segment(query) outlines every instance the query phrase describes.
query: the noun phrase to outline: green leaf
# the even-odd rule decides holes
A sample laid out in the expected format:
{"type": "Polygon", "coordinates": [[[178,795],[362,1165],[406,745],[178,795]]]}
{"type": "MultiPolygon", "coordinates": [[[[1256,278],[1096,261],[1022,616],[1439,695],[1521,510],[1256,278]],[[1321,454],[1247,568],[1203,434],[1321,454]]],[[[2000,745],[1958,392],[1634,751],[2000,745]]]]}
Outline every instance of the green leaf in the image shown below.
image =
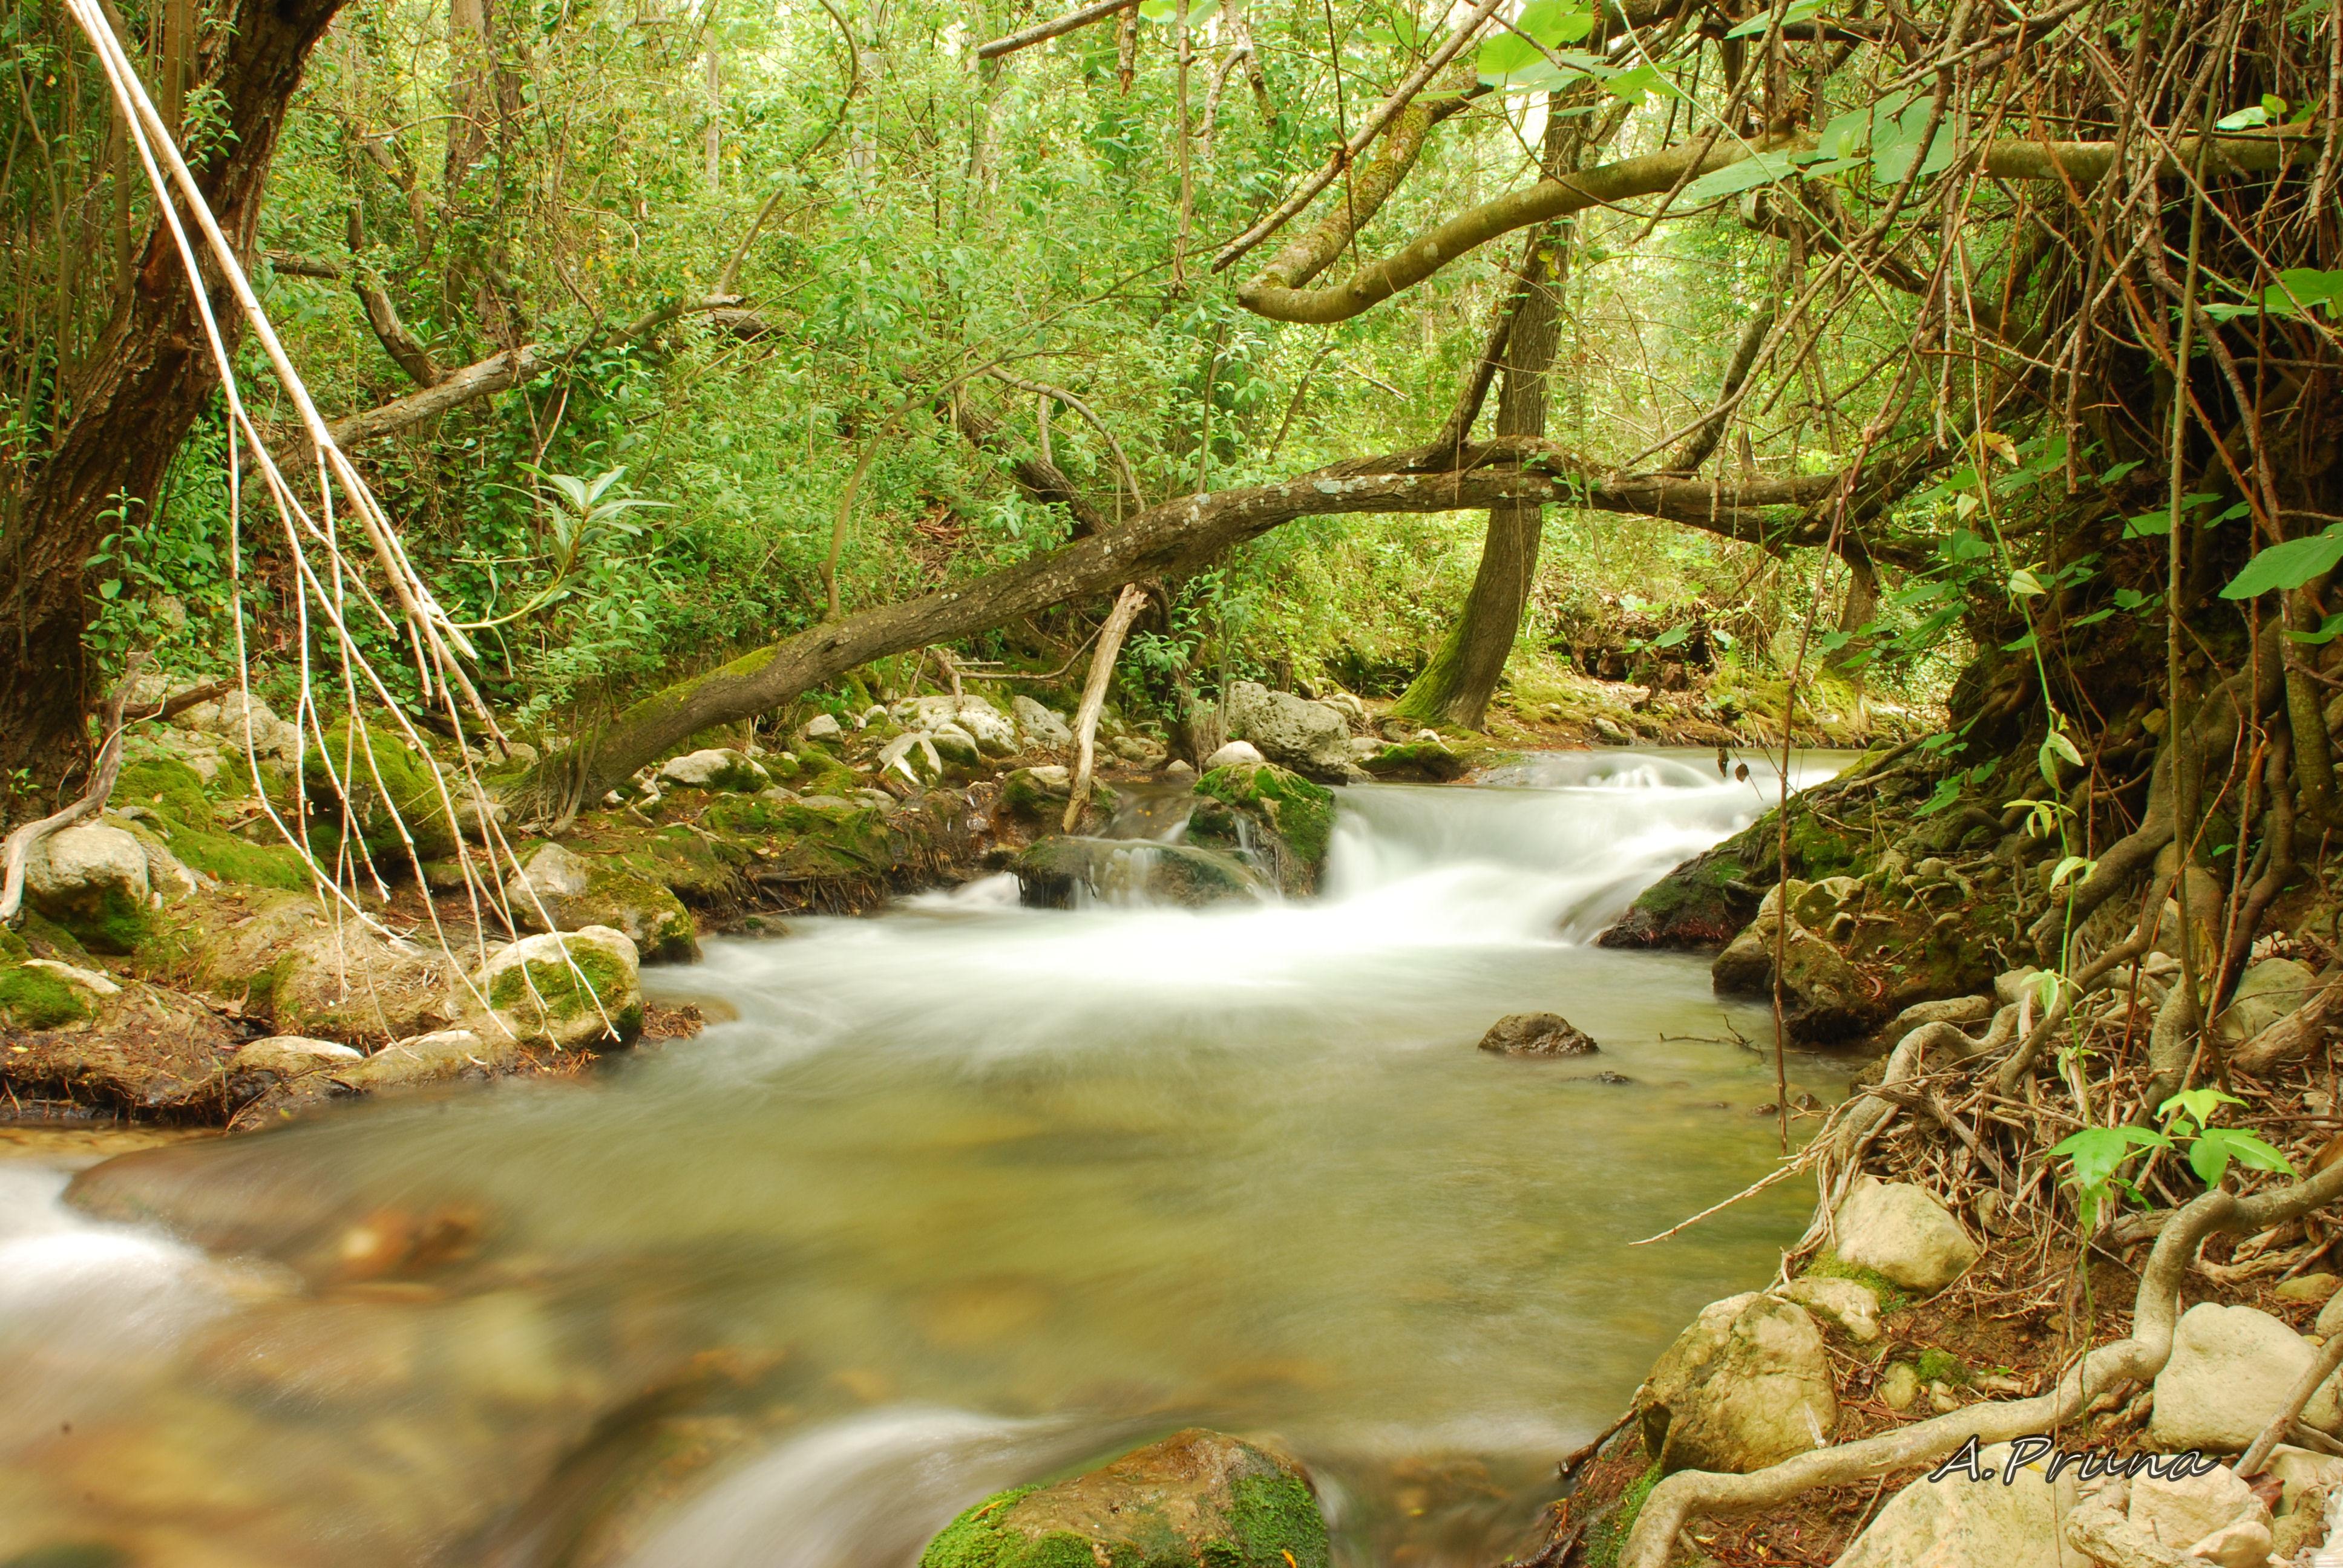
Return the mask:
{"type": "Polygon", "coordinates": [[[2086,878],[2095,869],[2097,861],[2085,857],[2070,855],[2062,859],[2056,866],[2048,885],[2049,890],[2055,891],[2070,877],[2080,871],[2086,878]]]}
{"type": "Polygon", "coordinates": [[[2271,118],[2268,110],[2258,103],[2225,116],[2215,122],[2217,129],[2226,131],[2239,131],[2266,125],[2271,118]]]}
{"type": "Polygon", "coordinates": [[[1786,151],[1760,152],[1704,175],[1692,182],[1683,193],[1684,200],[1696,205],[1778,181],[1798,172],[1797,154],[1786,151]]]}
{"type": "Polygon", "coordinates": [[[2209,1187],[2217,1185],[2232,1161],[2247,1168],[2293,1175],[2294,1169],[2282,1152],[2257,1136],[2237,1129],[2218,1128],[2206,1130],[2193,1143],[2187,1156],[2192,1171],[2209,1187]]]}
{"type": "Polygon", "coordinates": [[[2170,516],[2168,511],[2158,510],[2138,514],[2127,519],[2122,537],[2128,538],[2167,536],[2170,531],[2170,516]]]}
{"type": "Polygon", "coordinates": [[[1584,39],[1593,29],[1593,11],[1572,5],[1564,0],[1533,0],[1514,21],[1513,30],[1500,33],[1483,43],[1475,60],[1481,80],[1493,85],[1533,85],[1521,78],[1534,68],[1543,68],[1548,76],[1555,75],[1538,45],[1552,49],[1584,39]]]}
{"type": "Polygon", "coordinates": [[[2141,460],[2134,459],[2117,464],[2097,477],[2097,482],[2103,486],[2112,486],[2126,476],[2142,466],[2141,460]]]}
{"type": "Polygon", "coordinates": [[[2085,1189],[2103,1189],[2120,1166],[2131,1158],[2135,1148],[2171,1148],[2170,1140],[2159,1132],[2127,1125],[2107,1128],[2087,1128],[2074,1133],[2049,1151],[2051,1157],[2067,1159],[2071,1181],[2085,1189]]]}
{"type": "Polygon", "coordinates": [[[2033,571],[2027,568],[2018,568],[2011,574],[2007,585],[2008,592],[2022,597],[2038,597],[2047,592],[2045,587],[2033,571]]]}
{"type": "Polygon", "coordinates": [[[1954,155],[1952,117],[1948,113],[1923,154],[1921,145],[1931,114],[1931,103],[1925,100],[1913,102],[1896,116],[1892,129],[1875,129],[1872,158],[1875,176],[1882,184],[1897,184],[1905,179],[1917,159],[1921,178],[1942,170],[1952,162],[1954,155]]]}
{"type": "MultiPolygon", "coordinates": [[[[1143,0],[1138,8],[1142,18],[1151,22],[1170,24],[1180,13],[1173,0],[1143,0]]],[[[1186,21],[1192,28],[1208,19],[1219,9],[1219,0],[1192,0],[1186,9],[1186,21]]]]}
{"type": "Polygon", "coordinates": [[[2199,1127],[2206,1126],[2222,1103],[2241,1105],[2246,1102],[2237,1097],[2212,1088],[2200,1087],[2176,1093],[2157,1107],[2157,1117],[2168,1126],[2177,1118],[2185,1117],[2199,1127]]]}
{"type": "Polygon", "coordinates": [[[1672,648],[1686,640],[1691,634],[1691,627],[1681,624],[1671,628],[1653,639],[1653,646],[1656,648],[1672,648]]]}
{"type": "Polygon", "coordinates": [[[2343,611],[2328,616],[2317,632],[2288,630],[2286,635],[2291,640],[2305,644],[2322,645],[2331,641],[2343,633],[2343,611]]]}
{"type": "Polygon", "coordinates": [[[2272,546],[2259,551],[2221,592],[2221,597],[2231,599],[2251,598],[2266,592],[2289,590],[2301,587],[2333,568],[2343,558],[2343,526],[2332,525],[2320,534],[2272,546]]]}
{"type": "MultiPolygon", "coordinates": [[[[1774,26],[1775,21],[1770,5],[1765,10],[1738,24],[1724,35],[1728,39],[1765,34],[1774,26]]],[[[1794,0],[1784,11],[1780,20],[1785,25],[1810,20],[1822,10],[1822,0],[1794,0]]]]}

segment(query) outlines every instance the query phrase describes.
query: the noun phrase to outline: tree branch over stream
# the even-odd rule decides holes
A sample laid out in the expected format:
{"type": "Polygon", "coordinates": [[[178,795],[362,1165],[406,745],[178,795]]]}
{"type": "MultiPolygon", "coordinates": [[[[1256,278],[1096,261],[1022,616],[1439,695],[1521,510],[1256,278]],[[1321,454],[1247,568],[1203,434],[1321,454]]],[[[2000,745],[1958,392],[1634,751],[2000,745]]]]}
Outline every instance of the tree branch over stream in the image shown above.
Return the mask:
{"type": "MultiPolygon", "coordinates": [[[[532,783],[538,804],[563,813],[600,795],[699,730],[776,709],[827,679],[874,658],[974,634],[1075,598],[1111,590],[1140,578],[1192,570],[1232,547],[1303,517],[1479,510],[1502,502],[1533,502],[1659,518],[1741,541],[1775,548],[1820,546],[1828,536],[1827,506],[1849,477],[1841,474],[1760,478],[1733,485],[1666,475],[1601,476],[1547,442],[1517,440],[1468,447],[1453,467],[1430,448],[1357,459],[1274,483],[1193,495],[1153,506],[1124,523],[974,580],[819,625],[647,697],[622,711],[608,728],[548,759],[532,783]]],[[[1860,504],[1871,504],[1909,481],[1923,461],[1916,457],[1883,462],[1855,479],[1860,504]]],[[[1873,553],[1899,565],[1917,559],[1884,542],[1873,553]]]]}

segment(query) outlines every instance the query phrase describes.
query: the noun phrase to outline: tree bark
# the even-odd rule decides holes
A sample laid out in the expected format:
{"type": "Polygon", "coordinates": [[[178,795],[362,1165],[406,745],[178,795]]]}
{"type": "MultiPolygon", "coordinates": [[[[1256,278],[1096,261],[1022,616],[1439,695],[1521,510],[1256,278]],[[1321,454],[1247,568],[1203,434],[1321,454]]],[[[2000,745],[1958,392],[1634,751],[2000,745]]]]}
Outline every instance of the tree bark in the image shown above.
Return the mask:
{"type": "MultiPolygon", "coordinates": [[[[602,730],[547,760],[531,792],[551,809],[598,796],[702,729],[771,711],[825,681],[873,658],[972,635],[1050,607],[1138,579],[1191,571],[1231,547],[1306,516],[1450,511],[1521,502],[1661,517],[1731,538],[1810,548],[1826,542],[1827,520],[1815,514],[1843,482],[1838,474],[1755,479],[1735,487],[1664,476],[1574,476],[1573,464],[1519,442],[1467,449],[1453,467],[1428,449],[1360,459],[1272,484],[1189,496],[1151,507],[1131,520],[993,573],[928,595],[822,623],[637,701],[602,730]]],[[[1915,465],[1889,460],[1877,465],[1873,484],[1908,484],[1915,465]]]]}
{"type": "MultiPolygon", "coordinates": [[[[214,387],[213,367],[181,262],[166,229],[150,228],[126,292],[95,351],[76,373],[67,420],[25,481],[21,512],[0,543],[0,773],[23,769],[48,786],[87,755],[84,709],[90,672],[82,638],[88,619],[83,571],[118,503],[137,511],[152,505],[170,460],[214,387]]],[[[225,50],[212,81],[225,126],[210,156],[194,168],[206,197],[240,257],[252,253],[267,171],[285,115],[309,52],[344,0],[236,0],[223,32],[225,50]]],[[[233,342],[241,316],[223,286],[213,300],[223,330],[233,342]]]]}
{"type": "MultiPolygon", "coordinates": [[[[1536,567],[1543,527],[1543,502],[1509,500],[1491,508],[1476,577],[1461,613],[1433,657],[1394,707],[1393,716],[1423,723],[1480,729],[1519,630],[1536,567]]],[[[1559,339],[1558,278],[1558,241],[1540,246],[1524,280],[1525,293],[1506,337],[1496,421],[1498,437],[1544,437],[1548,412],[1547,379],[1559,339]]]]}

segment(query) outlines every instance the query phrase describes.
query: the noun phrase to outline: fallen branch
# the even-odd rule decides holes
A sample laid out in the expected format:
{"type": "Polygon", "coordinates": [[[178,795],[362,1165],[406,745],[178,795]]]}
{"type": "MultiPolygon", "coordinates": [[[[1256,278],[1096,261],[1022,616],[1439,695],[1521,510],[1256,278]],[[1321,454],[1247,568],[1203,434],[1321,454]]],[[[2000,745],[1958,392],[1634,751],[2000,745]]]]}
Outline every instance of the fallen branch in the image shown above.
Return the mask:
{"type": "Polygon", "coordinates": [[[1077,762],[1061,830],[1073,832],[1087,804],[1093,766],[1095,733],[1107,689],[1122,641],[1147,598],[1146,590],[1137,583],[1123,585],[1100,633],[1076,715],[1077,762]]]}
{"type": "Polygon", "coordinates": [[[977,59],[990,61],[1077,30],[1133,8],[1140,0],[1097,0],[1092,4],[1068,14],[980,45],[976,52],[977,59]]]}

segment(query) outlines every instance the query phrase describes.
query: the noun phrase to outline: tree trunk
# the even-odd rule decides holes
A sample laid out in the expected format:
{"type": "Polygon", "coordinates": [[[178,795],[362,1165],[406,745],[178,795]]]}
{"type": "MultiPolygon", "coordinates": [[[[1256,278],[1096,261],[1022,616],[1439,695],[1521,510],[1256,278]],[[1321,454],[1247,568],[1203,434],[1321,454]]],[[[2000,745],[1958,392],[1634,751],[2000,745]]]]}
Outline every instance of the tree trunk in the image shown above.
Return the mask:
{"type": "MultiPolygon", "coordinates": [[[[1515,639],[1534,575],[1542,533],[1543,503],[1509,501],[1490,508],[1483,553],[1463,611],[1430,662],[1393,708],[1395,718],[1479,729],[1515,639]]],[[[1506,339],[1496,423],[1499,437],[1544,437],[1548,412],[1547,379],[1559,338],[1558,278],[1558,241],[1543,246],[1532,261],[1521,306],[1506,339]]]]}
{"type": "MultiPolygon", "coordinates": [[[[214,369],[179,255],[166,230],[151,228],[126,294],[95,351],[76,373],[68,417],[50,451],[26,477],[21,510],[0,543],[0,792],[6,775],[21,769],[45,789],[87,755],[83,708],[90,677],[83,639],[87,616],[83,572],[119,504],[136,513],[152,505],[176,450],[215,387],[214,369]]],[[[239,256],[250,256],[273,149],[308,52],[344,0],[238,0],[225,29],[225,52],[212,82],[226,125],[212,156],[194,169],[206,196],[239,256]]],[[[215,313],[232,342],[241,316],[224,286],[214,292],[215,313]]]]}

